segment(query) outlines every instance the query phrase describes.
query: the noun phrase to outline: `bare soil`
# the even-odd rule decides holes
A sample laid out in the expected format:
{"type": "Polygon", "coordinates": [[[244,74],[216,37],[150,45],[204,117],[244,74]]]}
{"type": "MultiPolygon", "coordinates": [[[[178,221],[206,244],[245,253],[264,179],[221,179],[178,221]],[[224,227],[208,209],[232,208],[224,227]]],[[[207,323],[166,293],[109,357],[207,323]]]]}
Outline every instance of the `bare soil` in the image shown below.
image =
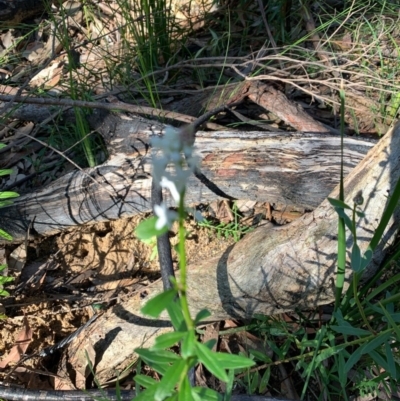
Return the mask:
{"type": "MultiPolygon", "coordinates": [[[[43,264],[51,260],[49,268],[34,286],[27,284],[20,290],[20,294],[7,299],[4,306],[7,318],[1,322],[0,351],[3,361],[15,344],[18,336],[27,331],[25,316],[33,338],[24,354],[31,354],[60,341],[84,324],[93,312],[90,305],[101,303],[106,306],[119,301],[121,298],[133,296],[134,292],[159,278],[158,258],[152,256],[154,246],[144,244],[135,237],[134,230],[143,216],[133,218],[80,227],[34,244],[29,245],[27,263],[21,272],[9,270],[9,274],[16,278],[15,283],[7,288],[13,294],[17,285],[37,274],[43,264]]],[[[212,230],[200,227],[193,221],[188,221],[187,257],[190,264],[211,257],[225,249],[234,242],[232,238],[218,238],[212,230]]],[[[24,383],[29,382],[31,388],[37,388],[32,383],[32,373],[28,373],[25,367],[51,378],[49,371],[56,371],[59,354],[52,358],[31,358],[15,371],[12,378],[24,383]]],[[[45,380],[46,384],[37,377],[33,380],[42,388],[50,388],[54,385],[45,380]]],[[[176,246],[177,240],[176,233],[173,228],[170,235],[172,244],[176,246]]],[[[9,362],[10,366],[14,365],[18,358],[9,362]]],[[[9,370],[8,366],[2,374],[3,378],[9,370]]],[[[175,252],[173,264],[177,264],[175,252]]]]}

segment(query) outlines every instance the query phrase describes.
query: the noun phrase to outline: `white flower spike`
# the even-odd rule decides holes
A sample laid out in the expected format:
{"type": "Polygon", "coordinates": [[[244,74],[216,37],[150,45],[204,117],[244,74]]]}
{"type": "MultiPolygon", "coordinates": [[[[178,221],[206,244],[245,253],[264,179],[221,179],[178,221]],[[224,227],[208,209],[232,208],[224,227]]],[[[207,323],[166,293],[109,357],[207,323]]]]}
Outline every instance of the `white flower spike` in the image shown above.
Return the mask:
{"type": "Polygon", "coordinates": [[[174,182],[163,176],[160,182],[160,186],[169,190],[175,202],[179,205],[180,199],[180,194],[174,182]]]}
{"type": "Polygon", "coordinates": [[[174,212],[169,210],[168,209],[164,202],[160,205],[155,205],[154,208],[154,212],[157,217],[158,217],[155,226],[156,230],[160,230],[167,226],[169,229],[175,220],[177,216],[178,215],[174,212]]]}

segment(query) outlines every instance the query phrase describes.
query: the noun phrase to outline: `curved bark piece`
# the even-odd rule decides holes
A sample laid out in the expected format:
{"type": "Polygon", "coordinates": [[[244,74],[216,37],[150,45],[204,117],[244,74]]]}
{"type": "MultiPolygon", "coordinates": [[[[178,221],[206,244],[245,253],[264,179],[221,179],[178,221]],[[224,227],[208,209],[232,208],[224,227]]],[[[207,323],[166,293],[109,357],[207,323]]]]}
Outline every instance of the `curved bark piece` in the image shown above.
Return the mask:
{"type": "MultiPolygon", "coordinates": [[[[280,227],[271,226],[259,228],[222,254],[199,265],[190,265],[188,269],[188,292],[190,307],[193,314],[204,308],[212,312],[211,320],[234,318],[248,319],[256,313],[273,314],[300,308],[310,308],[331,302],[334,298],[334,283],[337,254],[337,215],[326,199],[317,209],[288,225],[280,227]]],[[[86,363],[84,350],[88,347],[94,347],[97,353],[97,378],[105,380],[135,357],[133,351],[135,347],[150,346],[155,336],[170,329],[167,320],[152,320],[141,315],[140,308],[148,299],[162,290],[162,283],[158,282],[146,288],[145,292],[126,302],[116,306],[106,316],[98,319],[96,329],[84,339],[80,345],[72,344],[68,352],[75,355],[70,361],[72,365],[81,366],[86,363]],[[130,344],[129,350],[124,346],[130,344]]],[[[362,207],[366,217],[357,221],[358,244],[363,255],[379,222],[387,202],[387,195],[391,194],[400,176],[400,125],[387,134],[367,155],[345,180],[346,202],[351,205],[358,191],[362,190],[365,201],[362,207]]],[[[397,208],[367,270],[368,276],[377,270],[398,227],[399,213],[397,208]]],[[[338,187],[329,196],[338,198],[338,187]]],[[[348,247],[352,247],[352,238],[348,237],[348,247]]],[[[347,280],[351,273],[350,268],[346,272],[347,280]]]]}
{"type": "MultiPolygon", "coordinates": [[[[142,118],[122,120],[111,116],[99,121],[97,128],[103,135],[111,154],[109,160],[99,167],[69,173],[43,189],[17,198],[12,206],[0,209],[1,226],[14,237],[15,243],[24,240],[29,227],[31,234],[50,235],[81,224],[110,220],[150,211],[151,165],[149,136],[159,134],[164,126],[142,118]]],[[[226,193],[235,198],[270,202],[312,210],[320,204],[338,182],[340,163],[340,137],[330,135],[300,133],[296,134],[253,132],[201,132],[197,132],[196,147],[202,158],[201,170],[205,176],[226,193]]],[[[370,141],[346,137],[345,146],[346,174],[355,167],[373,145],[370,141]]],[[[186,200],[189,204],[210,202],[218,197],[193,176],[189,183],[186,200]]],[[[165,199],[171,206],[171,200],[166,193],[165,199]]]]}

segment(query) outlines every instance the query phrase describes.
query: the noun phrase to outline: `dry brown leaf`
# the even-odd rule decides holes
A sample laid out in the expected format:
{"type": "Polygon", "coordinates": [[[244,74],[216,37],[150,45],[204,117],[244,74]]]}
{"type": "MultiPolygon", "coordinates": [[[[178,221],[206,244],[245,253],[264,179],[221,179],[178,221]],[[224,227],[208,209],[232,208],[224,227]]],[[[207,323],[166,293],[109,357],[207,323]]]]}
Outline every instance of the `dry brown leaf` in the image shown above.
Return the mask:
{"type": "Polygon", "coordinates": [[[27,254],[26,249],[26,244],[24,243],[20,245],[10,254],[8,261],[8,265],[10,269],[18,271],[21,271],[25,265],[26,261],[27,254]]]}
{"type": "Polygon", "coordinates": [[[222,222],[224,223],[228,223],[234,220],[234,218],[232,212],[228,203],[226,200],[222,200],[218,205],[218,208],[216,214],[216,218],[222,222]]]}
{"type": "Polygon", "coordinates": [[[43,50],[45,45],[41,42],[36,41],[36,42],[29,43],[26,48],[22,53],[22,56],[28,60],[31,61],[37,60],[37,59],[42,57],[43,50]]]}
{"type": "Polygon", "coordinates": [[[38,87],[45,84],[45,87],[51,87],[58,83],[60,79],[60,75],[62,71],[62,67],[63,63],[61,62],[55,62],[48,67],[42,70],[31,79],[30,85],[34,87],[38,87]]]}
{"type": "Polygon", "coordinates": [[[87,362],[79,365],[74,365],[78,367],[75,371],[75,384],[78,389],[84,389],[86,386],[86,380],[88,376],[91,372],[89,365],[89,361],[92,366],[96,365],[95,364],[96,353],[92,345],[91,345],[86,348],[86,355],[89,360],[85,360],[87,362]]]}
{"type": "Polygon", "coordinates": [[[29,345],[32,340],[32,332],[27,319],[24,315],[23,324],[23,328],[19,333],[15,344],[11,350],[8,354],[0,363],[0,369],[3,369],[7,367],[9,363],[14,362],[18,362],[23,354],[25,353],[29,345]]]}
{"type": "Polygon", "coordinates": [[[102,291],[113,290],[119,288],[124,288],[132,285],[137,283],[142,280],[139,278],[128,278],[126,279],[114,280],[110,281],[106,281],[98,279],[93,279],[93,286],[91,287],[91,291],[102,291]]]}
{"type": "Polygon", "coordinates": [[[218,322],[207,325],[204,331],[203,340],[202,338],[203,343],[208,341],[211,340],[216,340],[216,341],[212,349],[215,353],[217,346],[219,335],[219,326],[220,324],[221,323],[218,322]]]}

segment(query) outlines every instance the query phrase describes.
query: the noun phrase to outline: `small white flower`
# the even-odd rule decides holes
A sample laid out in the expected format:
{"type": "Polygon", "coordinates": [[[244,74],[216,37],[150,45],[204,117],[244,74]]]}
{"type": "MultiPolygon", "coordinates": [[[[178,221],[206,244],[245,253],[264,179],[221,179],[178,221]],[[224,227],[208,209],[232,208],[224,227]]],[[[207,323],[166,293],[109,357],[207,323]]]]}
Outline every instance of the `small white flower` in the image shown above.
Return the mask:
{"type": "Polygon", "coordinates": [[[160,182],[160,186],[163,188],[167,188],[170,192],[174,200],[178,205],[180,201],[180,194],[174,182],[167,178],[168,177],[163,176],[160,182]]]}
{"type": "Polygon", "coordinates": [[[155,214],[158,218],[156,222],[155,229],[159,230],[163,229],[165,226],[170,227],[175,220],[177,216],[178,215],[174,212],[169,210],[168,209],[164,202],[160,205],[155,205],[154,208],[154,212],[155,214]]]}

